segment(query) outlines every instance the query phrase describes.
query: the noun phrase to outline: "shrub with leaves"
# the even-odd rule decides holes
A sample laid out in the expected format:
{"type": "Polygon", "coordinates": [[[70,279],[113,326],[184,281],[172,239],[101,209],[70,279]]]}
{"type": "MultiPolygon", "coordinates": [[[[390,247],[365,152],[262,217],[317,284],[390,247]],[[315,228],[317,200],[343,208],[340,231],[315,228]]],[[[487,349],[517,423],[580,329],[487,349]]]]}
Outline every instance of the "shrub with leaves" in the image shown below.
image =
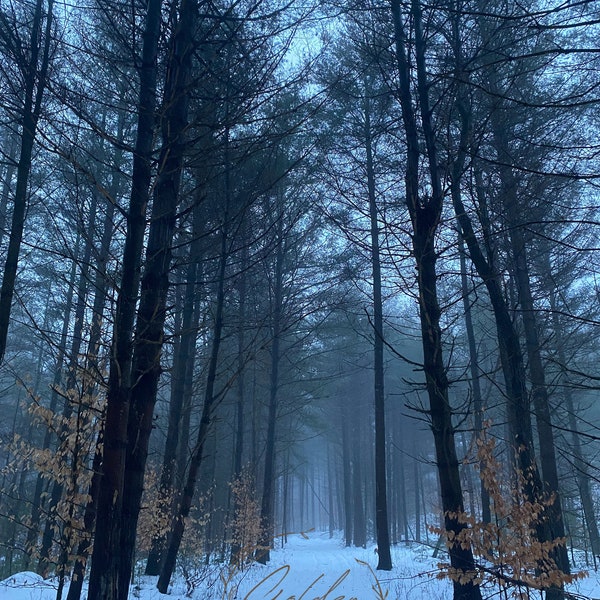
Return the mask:
{"type": "Polygon", "coordinates": [[[33,474],[30,483],[36,483],[32,507],[19,518],[26,531],[22,543],[26,551],[25,567],[38,560],[37,570],[43,576],[47,576],[54,570],[59,579],[59,593],[69,569],[74,562],[81,559],[77,552],[80,543],[90,535],[84,525],[84,514],[89,501],[89,487],[92,475],[91,462],[97,438],[99,399],[91,387],[86,391],[78,385],[78,381],[74,374],[69,389],[56,386],[52,389],[55,406],[62,400],[62,407],[60,412],[43,404],[41,398],[31,390],[27,390],[29,401],[27,408],[31,421],[31,427],[28,435],[22,438],[17,432],[7,445],[7,450],[15,459],[7,467],[23,472],[33,474]],[[43,441],[31,432],[37,430],[44,433],[43,441]]]}
{"type": "Polygon", "coordinates": [[[584,571],[569,575],[558,568],[552,556],[557,547],[566,543],[565,539],[558,538],[548,541],[539,541],[535,531],[545,517],[546,510],[554,501],[553,495],[547,495],[532,502],[527,499],[525,492],[528,474],[515,470],[514,477],[503,478],[499,476],[503,469],[495,455],[495,439],[486,437],[485,432],[477,442],[477,455],[481,479],[489,494],[493,510],[493,522],[486,523],[465,512],[453,516],[467,526],[456,537],[452,533],[432,526],[432,531],[445,536],[448,547],[458,545],[471,548],[478,561],[475,571],[467,573],[453,569],[449,564],[439,563],[439,577],[463,582],[472,581],[477,584],[499,587],[502,597],[527,598],[531,589],[544,590],[551,588],[561,588],[565,585],[588,575],[584,571]]]}
{"type": "Polygon", "coordinates": [[[253,556],[256,550],[256,541],[261,538],[261,526],[260,509],[253,479],[248,470],[244,470],[231,484],[231,489],[234,502],[234,514],[231,526],[232,561],[241,569],[245,562],[253,556]]]}
{"type": "Polygon", "coordinates": [[[159,493],[159,476],[155,467],[149,466],[146,470],[144,476],[144,490],[137,528],[136,546],[139,552],[149,552],[154,538],[159,539],[167,535],[171,524],[173,505],[173,493],[159,493]]]}

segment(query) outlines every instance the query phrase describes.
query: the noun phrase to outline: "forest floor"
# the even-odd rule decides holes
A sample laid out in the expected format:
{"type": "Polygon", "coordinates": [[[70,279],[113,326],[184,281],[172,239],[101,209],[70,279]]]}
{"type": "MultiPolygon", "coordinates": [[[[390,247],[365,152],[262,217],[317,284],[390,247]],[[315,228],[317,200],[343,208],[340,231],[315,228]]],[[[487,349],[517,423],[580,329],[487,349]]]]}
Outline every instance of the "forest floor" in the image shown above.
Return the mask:
{"type": "MultiPolygon", "coordinates": [[[[437,560],[432,558],[432,548],[424,545],[399,545],[392,549],[393,571],[375,571],[378,556],[373,545],[366,549],[345,548],[341,539],[324,534],[310,533],[304,537],[300,535],[289,536],[286,545],[271,552],[271,560],[267,566],[255,564],[241,571],[218,564],[199,567],[190,560],[172,585],[168,595],[162,595],[155,589],[155,578],[136,576],[130,596],[142,600],[183,600],[190,598],[197,600],[370,600],[452,600],[452,586],[448,581],[438,579],[437,560]]],[[[0,582],[0,600],[54,600],[56,596],[56,581],[42,579],[34,573],[18,573],[0,582]]],[[[600,599],[600,572],[590,571],[589,577],[570,587],[573,598],[587,598],[600,599]]],[[[495,588],[483,591],[486,598],[504,597],[495,588]]],[[[531,599],[540,598],[540,594],[532,594],[531,599]]]]}

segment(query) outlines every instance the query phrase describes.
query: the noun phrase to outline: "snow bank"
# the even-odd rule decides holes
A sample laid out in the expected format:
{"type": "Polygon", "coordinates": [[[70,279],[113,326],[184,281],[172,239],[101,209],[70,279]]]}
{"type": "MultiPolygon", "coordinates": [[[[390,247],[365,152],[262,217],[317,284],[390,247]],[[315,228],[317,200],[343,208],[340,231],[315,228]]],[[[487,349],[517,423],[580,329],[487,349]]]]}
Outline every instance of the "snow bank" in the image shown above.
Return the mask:
{"type": "Polygon", "coordinates": [[[15,574],[0,582],[0,586],[7,587],[39,587],[45,585],[44,579],[39,575],[33,572],[26,571],[15,574]]]}

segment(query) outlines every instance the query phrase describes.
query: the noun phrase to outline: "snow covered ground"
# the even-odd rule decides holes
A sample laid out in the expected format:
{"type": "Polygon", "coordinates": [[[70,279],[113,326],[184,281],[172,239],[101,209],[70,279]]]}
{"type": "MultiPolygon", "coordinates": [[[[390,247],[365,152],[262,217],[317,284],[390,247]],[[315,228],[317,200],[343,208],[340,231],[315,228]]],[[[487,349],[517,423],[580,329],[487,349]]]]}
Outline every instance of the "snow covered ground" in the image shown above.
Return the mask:
{"type": "MultiPolygon", "coordinates": [[[[193,564],[186,565],[185,574],[178,576],[167,595],[160,594],[155,587],[155,579],[136,575],[130,597],[145,600],[183,600],[188,597],[197,600],[332,600],[360,600],[381,599],[387,594],[388,600],[450,600],[452,596],[451,583],[435,578],[437,561],[431,558],[431,548],[399,545],[393,549],[394,569],[390,572],[375,572],[377,557],[374,546],[367,549],[345,548],[339,538],[330,539],[328,534],[308,534],[307,539],[299,535],[290,536],[284,548],[273,550],[269,566],[254,564],[242,572],[232,571],[222,565],[197,566],[193,564]]],[[[56,583],[51,580],[44,581],[34,573],[19,573],[0,583],[0,600],[53,600],[56,596],[56,583]]],[[[591,572],[589,577],[571,588],[572,592],[583,598],[600,598],[600,573],[591,572]]]]}

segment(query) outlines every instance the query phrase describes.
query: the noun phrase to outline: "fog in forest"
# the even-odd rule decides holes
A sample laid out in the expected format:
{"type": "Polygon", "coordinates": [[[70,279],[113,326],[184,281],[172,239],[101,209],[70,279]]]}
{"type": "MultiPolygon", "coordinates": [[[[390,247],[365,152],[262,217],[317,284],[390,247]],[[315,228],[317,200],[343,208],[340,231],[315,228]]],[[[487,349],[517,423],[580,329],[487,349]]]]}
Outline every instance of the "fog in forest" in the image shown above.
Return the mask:
{"type": "Polygon", "coordinates": [[[509,2],[482,0],[297,1],[103,0],[0,0],[0,470],[0,580],[27,571],[52,580],[56,599],[125,600],[134,594],[135,577],[144,574],[162,594],[181,577],[209,599],[203,565],[237,572],[278,564],[286,544],[300,553],[304,537],[327,549],[328,538],[374,563],[367,577],[394,577],[401,551],[435,557],[431,573],[447,581],[454,600],[541,596],[553,600],[577,597],[569,586],[596,572],[600,555],[600,407],[599,104],[600,74],[600,2],[509,2]]]}

